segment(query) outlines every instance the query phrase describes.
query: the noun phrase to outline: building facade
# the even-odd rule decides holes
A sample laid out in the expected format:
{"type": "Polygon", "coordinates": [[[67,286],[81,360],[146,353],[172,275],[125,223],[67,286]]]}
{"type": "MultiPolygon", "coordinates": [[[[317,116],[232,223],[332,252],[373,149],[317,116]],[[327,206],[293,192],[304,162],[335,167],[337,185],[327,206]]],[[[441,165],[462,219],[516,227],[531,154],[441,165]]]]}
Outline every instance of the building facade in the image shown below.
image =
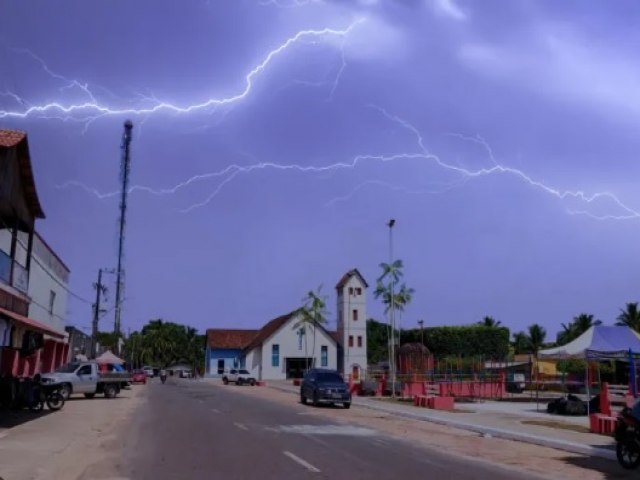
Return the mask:
{"type": "Polygon", "coordinates": [[[35,221],[44,217],[35,186],[31,164],[27,136],[24,132],[9,130],[0,130],[0,374],[6,377],[29,377],[41,372],[47,372],[63,362],[66,357],[66,333],[61,329],[30,317],[31,296],[29,288],[34,270],[33,252],[35,235],[35,221]],[[44,343],[49,340],[52,346],[47,349],[44,343]]]}
{"type": "Polygon", "coordinates": [[[33,240],[32,261],[28,291],[30,299],[29,312],[29,317],[50,326],[54,329],[60,331],[65,331],[69,279],[70,273],[69,269],[50,246],[45,242],[41,235],[36,232],[33,240]]]}
{"type": "Polygon", "coordinates": [[[338,331],[329,331],[320,325],[305,324],[297,310],[271,320],[258,330],[224,329],[208,329],[205,363],[205,376],[220,377],[231,368],[247,368],[258,380],[301,378],[308,367],[336,369],[357,380],[365,373],[367,365],[366,308],[366,295],[367,283],[357,270],[353,269],[346,273],[336,285],[338,313],[338,331]]]}

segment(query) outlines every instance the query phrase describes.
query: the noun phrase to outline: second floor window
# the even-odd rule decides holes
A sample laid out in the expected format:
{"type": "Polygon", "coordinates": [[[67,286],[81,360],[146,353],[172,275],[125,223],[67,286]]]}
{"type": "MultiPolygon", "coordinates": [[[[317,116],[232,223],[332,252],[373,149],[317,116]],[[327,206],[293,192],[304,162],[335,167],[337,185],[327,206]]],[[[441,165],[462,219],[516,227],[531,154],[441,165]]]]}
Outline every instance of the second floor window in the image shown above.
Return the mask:
{"type": "Polygon", "coordinates": [[[279,346],[278,344],[274,344],[273,346],[272,344],[272,366],[274,367],[278,367],[279,365],[279,346]]]}
{"type": "Polygon", "coordinates": [[[356,321],[358,320],[358,310],[356,309],[355,308],[352,312],[352,318],[355,322],[356,321]]]}
{"type": "Polygon", "coordinates": [[[323,367],[327,367],[328,365],[328,347],[326,346],[322,346],[321,349],[321,366],[323,367]]]}

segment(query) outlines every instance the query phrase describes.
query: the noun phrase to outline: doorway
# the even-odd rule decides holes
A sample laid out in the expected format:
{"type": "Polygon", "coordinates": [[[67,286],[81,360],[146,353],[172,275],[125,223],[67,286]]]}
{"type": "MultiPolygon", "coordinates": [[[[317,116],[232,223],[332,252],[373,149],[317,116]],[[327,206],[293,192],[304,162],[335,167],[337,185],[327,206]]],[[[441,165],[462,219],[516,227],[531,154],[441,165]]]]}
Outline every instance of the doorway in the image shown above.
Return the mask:
{"type": "Polygon", "coordinates": [[[217,374],[221,375],[224,374],[225,360],[223,359],[218,359],[217,364],[217,374]]]}
{"type": "Polygon", "coordinates": [[[311,359],[303,358],[286,358],[286,378],[291,379],[302,378],[307,368],[307,365],[311,366],[311,359]]]}

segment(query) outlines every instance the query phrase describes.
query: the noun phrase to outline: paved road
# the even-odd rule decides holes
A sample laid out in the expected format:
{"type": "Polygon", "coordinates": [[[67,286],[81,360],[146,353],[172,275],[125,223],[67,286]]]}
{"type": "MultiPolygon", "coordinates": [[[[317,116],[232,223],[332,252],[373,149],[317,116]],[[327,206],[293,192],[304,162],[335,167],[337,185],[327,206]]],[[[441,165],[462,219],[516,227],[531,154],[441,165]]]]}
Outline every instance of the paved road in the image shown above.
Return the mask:
{"type": "Polygon", "coordinates": [[[210,478],[243,479],[258,478],[262,480],[277,479],[329,478],[336,479],[492,479],[529,479],[533,477],[499,467],[447,455],[443,452],[420,449],[375,431],[360,427],[337,424],[319,417],[304,414],[314,407],[295,404],[289,406],[266,401],[258,401],[233,390],[237,388],[259,388],[233,386],[219,388],[197,381],[171,379],[164,385],[154,382],[144,387],[148,400],[135,416],[123,445],[124,457],[120,473],[124,477],[138,480],[153,479],[199,479],[210,478]]]}

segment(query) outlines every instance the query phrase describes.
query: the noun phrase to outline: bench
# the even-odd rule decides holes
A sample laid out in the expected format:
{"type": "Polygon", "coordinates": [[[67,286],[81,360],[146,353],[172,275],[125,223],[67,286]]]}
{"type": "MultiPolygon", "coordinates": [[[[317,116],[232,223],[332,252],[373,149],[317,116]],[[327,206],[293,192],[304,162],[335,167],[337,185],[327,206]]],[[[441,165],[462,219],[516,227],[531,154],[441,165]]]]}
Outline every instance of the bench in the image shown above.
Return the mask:
{"type": "Polygon", "coordinates": [[[635,400],[629,391],[629,387],[625,385],[610,385],[606,382],[603,382],[600,394],[599,405],[600,403],[600,412],[596,413],[590,414],[590,432],[607,435],[612,435],[614,432],[618,414],[625,407],[631,407],[635,400]]]}
{"type": "Polygon", "coordinates": [[[413,405],[423,407],[440,410],[454,410],[454,398],[449,396],[440,396],[440,389],[438,385],[434,383],[425,383],[425,394],[418,395],[414,395],[413,400],[413,405]]]}

